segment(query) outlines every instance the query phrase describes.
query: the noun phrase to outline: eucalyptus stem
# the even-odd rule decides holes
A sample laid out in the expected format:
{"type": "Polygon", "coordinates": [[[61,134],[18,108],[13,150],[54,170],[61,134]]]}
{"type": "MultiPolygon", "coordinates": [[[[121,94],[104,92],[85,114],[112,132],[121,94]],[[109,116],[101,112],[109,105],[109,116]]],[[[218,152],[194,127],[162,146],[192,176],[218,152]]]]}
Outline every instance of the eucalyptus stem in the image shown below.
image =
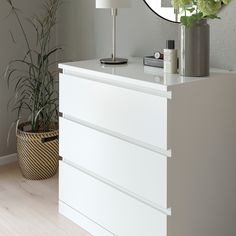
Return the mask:
{"type": "Polygon", "coordinates": [[[217,15],[223,5],[230,4],[231,0],[184,0],[172,0],[171,2],[173,7],[176,9],[182,9],[182,14],[183,14],[180,18],[181,24],[187,26],[191,26],[193,22],[198,21],[202,19],[220,19],[217,15]]]}

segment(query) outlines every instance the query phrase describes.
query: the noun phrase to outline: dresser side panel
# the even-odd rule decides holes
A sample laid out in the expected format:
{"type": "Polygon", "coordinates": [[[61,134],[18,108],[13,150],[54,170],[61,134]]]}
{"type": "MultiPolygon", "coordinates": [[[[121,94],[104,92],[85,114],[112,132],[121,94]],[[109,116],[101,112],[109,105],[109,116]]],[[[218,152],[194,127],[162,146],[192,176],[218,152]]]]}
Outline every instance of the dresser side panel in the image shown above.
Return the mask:
{"type": "Polygon", "coordinates": [[[179,86],[175,86],[171,88],[173,99],[168,102],[168,144],[172,150],[172,159],[168,160],[168,205],[172,210],[172,216],[168,218],[168,236],[204,236],[208,235],[221,236],[229,236],[236,235],[236,222],[235,218],[236,206],[236,109],[235,100],[236,102],[236,76],[232,74],[227,76],[222,74],[222,78],[205,80],[193,83],[189,83],[179,86]]]}

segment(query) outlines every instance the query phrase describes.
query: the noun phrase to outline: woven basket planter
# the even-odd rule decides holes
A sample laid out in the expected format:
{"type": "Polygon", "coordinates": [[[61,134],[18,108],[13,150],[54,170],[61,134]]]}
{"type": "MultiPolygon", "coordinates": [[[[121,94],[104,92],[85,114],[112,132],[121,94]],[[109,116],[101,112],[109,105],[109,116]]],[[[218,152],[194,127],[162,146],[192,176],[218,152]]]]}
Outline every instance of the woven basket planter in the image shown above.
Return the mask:
{"type": "Polygon", "coordinates": [[[24,131],[25,127],[29,126],[29,123],[23,123],[18,126],[17,135],[17,144],[18,160],[21,171],[23,175],[26,179],[35,180],[40,180],[49,178],[56,174],[58,168],[59,158],[58,137],[59,133],[58,129],[47,132],[37,133],[33,133],[24,131]]]}

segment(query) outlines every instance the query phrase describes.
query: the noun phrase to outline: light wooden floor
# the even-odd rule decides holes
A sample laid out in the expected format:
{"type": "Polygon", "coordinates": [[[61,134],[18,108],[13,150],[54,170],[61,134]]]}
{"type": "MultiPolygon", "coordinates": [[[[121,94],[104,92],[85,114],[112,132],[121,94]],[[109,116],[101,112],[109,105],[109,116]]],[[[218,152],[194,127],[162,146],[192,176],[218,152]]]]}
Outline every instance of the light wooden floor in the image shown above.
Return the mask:
{"type": "Polygon", "coordinates": [[[58,205],[58,180],[56,176],[51,179],[42,181],[33,181],[25,180],[21,175],[18,167],[16,163],[14,163],[0,168],[0,236],[90,236],[85,231],[62,216],[58,214],[57,203],[58,205]]]}

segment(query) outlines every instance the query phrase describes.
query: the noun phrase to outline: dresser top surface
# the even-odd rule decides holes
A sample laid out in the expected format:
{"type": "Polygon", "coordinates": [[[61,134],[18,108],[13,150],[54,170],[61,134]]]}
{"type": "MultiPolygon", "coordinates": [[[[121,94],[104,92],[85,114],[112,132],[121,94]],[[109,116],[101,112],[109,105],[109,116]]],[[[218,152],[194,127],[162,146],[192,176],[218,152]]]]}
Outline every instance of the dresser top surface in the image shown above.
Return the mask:
{"type": "Polygon", "coordinates": [[[187,83],[196,81],[205,80],[212,78],[225,77],[222,75],[232,75],[236,76],[236,72],[218,69],[211,69],[210,77],[183,77],[178,74],[168,74],[164,73],[162,68],[156,68],[142,65],[142,58],[130,58],[128,65],[115,65],[117,66],[109,65],[101,65],[98,59],[92,60],[72,62],[67,63],[59,64],[59,68],[63,69],[64,71],[68,71],[74,73],[78,73],[100,76],[105,76],[105,78],[115,78],[120,80],[129,79],[134,80],[131,82],[139,84],[141,83],[156,86],[165,87],[187,83]]]}

